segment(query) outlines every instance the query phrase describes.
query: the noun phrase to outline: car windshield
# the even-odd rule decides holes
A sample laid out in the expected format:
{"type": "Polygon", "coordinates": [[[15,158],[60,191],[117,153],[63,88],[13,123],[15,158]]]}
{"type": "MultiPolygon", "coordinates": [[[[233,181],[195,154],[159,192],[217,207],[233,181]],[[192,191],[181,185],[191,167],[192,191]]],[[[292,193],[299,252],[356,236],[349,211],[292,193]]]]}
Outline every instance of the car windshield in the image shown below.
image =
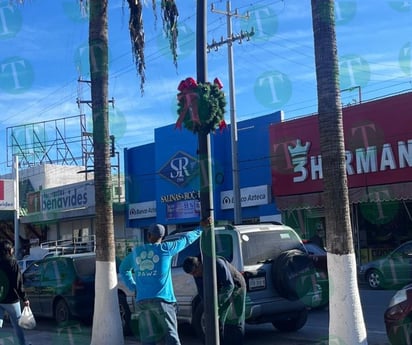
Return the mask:
{"type": "Polygon", "coordinates": [[[298,236],[293,231],[264,231],[260,232],[254,232],[242,234],[241,238],[242,242],[243,257],[245,265],[252,265],[260,262],[264,262],[275,258],[282,252],[292,249],[304,249],[298,236]]]}
{"type": "Polygon", "coordinates": [[[79,276],[84,276],[82,277],[89,276],[94,276],[95,274],[96,260],[95,256],[90,256],[86,257],[82,257],[76,258],[73,261],[75,268],[76,271],[79,276]]]}
{"type": "Polygon", "coordinates": [[[35,261],[36,260],[19,260],[18,263],[20,267],[20,269],[24,269],[23,270],[28,267],[31,263],[35,261]]]}

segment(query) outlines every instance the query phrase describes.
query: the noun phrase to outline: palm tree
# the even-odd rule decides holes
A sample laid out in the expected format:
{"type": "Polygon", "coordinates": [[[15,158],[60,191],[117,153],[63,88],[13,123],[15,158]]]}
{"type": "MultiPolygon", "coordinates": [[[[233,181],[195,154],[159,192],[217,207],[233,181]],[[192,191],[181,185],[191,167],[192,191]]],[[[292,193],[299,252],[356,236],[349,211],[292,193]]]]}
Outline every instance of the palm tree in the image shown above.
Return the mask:
{"type": "Polygon", "coordinates": [[[108,100],[108,1],[91,0],[89,6],[90,11],[89,30],[89,50],[93,127],[94,163],[95,204],[96,216],[95,226],[96,240],[96,274],[95,303],[91,344],[124,344],[116,286],[117,280],[115,261],[115,249],[111,185],[111,171],[109,145],[108,100]]]}
{"type": "MultiPolygon", "coordinates": [[[[83,9],[89,7],[89,55],[91,82],[92,116],[93,120],[94,162],[95,207],[96,217],[95,225],[96,243],[96,293],[91,345],[124,345],[117,294],[117,279],[115,257],[115,248],[111,186],[110,139],[108,118],[108,0],[80,0],[83,9]]],[[[144,0],[127,0],[130,12],[129,26],[132,51],[138,73],[140,77],[140,87],[142,94],[145,80],[144,36],[142,12],[144,0]]],[[[178,11],[174,0],[162,0],[161,5],[163,28],[169,40],[175,66],[177,66],[177,23],[178,11]]],[[[156,14],[156,0],[152,0],[152,7],[156,14]]]]}
{"type": "Polygon", "coordinates": [[[345,167],[345,154],[341,103],[340,94],[338,60],[335,28],[334,5],[334,0],[311,0],[314,38],[318,101],[318,116],[323,174],[325,208],[328,270],[330,282],[330,309],[329,344],[367,344],[366,332],[360,300],[356,274],[356,264],[350,218],[347,178],[345,167]]]}
{"type": "MultiPolygon", "coordinates": [[[[90,0],[89,43],[89,54],[91,81],[92,110],[94,147],[94,168],[96,211],[96,292],[91,345],[124,344],[117,295],[117,281],[115,257],[115,248],[111,186],[110,143],[108,116],[108,0],[90,0]]],[[[142,93],[145,79],[144,36],[142,14],[143,0],[128,0],[130,12],[129,27],[133,53],[137,69],[141,79],[140,86],[142,93]]],[[[177,19],[178,12],[174,0],[164,0],[162,4],[162,18],[165,30],[169,37],[175,65],[176,61],[177,19]]],[[[155,11],[155,0],[151,0],[155,11]]]]}

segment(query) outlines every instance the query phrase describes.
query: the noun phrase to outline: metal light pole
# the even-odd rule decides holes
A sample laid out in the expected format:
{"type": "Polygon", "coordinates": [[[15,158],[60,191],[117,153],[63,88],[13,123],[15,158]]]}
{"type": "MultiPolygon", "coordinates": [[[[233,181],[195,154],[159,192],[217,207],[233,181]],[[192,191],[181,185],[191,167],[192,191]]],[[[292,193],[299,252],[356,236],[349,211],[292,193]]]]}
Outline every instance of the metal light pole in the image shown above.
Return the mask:
{"type": "Polygon", "coordinates": [[[20,217],[19,206],[20,202],[19,195],[19,159],[18,155],[14,156],[13,168],[13,172],[14,194],[14,234],[15,250],[15,254],[18,258],[20,256],[20,252],[21,246],[20,247],[19,226],[19,221],[20,217]]]}
{"type": "MultiPolygon", "coordinates": [[[[205,338],[205,343],[209,345],[219,344],[218,310],[217,297],[216,262],[214,226],[212,222],[211,226],[204,230],[202,237],[202,249],[204,270],[203,274],[204,288],[204,309],[206,325],[205,338]]],[[[204,130],[200,130],[198,134],[198,146],[200,173],[200,190],[201,218],[203,219],[211,217],[213,220],[213,201],[211,173],[210,140],[210,134],[204,130]]],[[[204,84],[207,80],[207,45],[206,41],[207,31],[206,0],[197,0],[196,40],[196,55],[197,81],[204,84]]]]}

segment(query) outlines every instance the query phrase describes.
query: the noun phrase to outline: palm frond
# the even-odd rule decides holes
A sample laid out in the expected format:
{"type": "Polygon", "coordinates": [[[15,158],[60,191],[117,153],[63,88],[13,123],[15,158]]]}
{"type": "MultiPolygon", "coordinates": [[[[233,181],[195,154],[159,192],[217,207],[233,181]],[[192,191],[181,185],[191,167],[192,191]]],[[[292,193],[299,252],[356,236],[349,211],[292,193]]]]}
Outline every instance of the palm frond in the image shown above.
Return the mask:
{"type": "Polygon", "coordinates": [[[142,94],[145,80],[145,66],[144,47],[145,43],[144,34],[143,22],[142,9],[142,4],[140,0],[127,0],[128,2],[130,11],[129,24],[130,37],[132,46],[132,51],[135,64],[139,75],[140,75],[141,81],[140,86],[142,94]]]}
{"type": "MultiPolygon", "coordinates": [[[[137,71],[141,79],[140,87],[142,95],[144,91],[144,84],[146,79],[145,74],[145,68],[146,68],[144,51],[145,45],[145,41],[143,21],[143,4],[144,0],[127,0],[130,9],[129,28],[132,47],[133,58],[136,66],[137,71]]],[[[163,28],[168,39],[173,58],[173,63],[177,68],[177,40],[178,34],[177,25],[178,11],[174,0],[162,0],[161,7],[162,18],[163,24],[163,28]]],[[[157,19],[156,8],[156,0],[152,0],[152,8],[155,15],[155,23],[157,19]]]]}
{"type": "Polygon", "coordinates": [[[165,32],[166,36],[169,40],[169,43],[173,58],[173,62],[177,68],[177,47],[178,27],[177,29],[178,10],[176,4],[174,0],[162,0],[162,10],[163,28],[165,32]]]}

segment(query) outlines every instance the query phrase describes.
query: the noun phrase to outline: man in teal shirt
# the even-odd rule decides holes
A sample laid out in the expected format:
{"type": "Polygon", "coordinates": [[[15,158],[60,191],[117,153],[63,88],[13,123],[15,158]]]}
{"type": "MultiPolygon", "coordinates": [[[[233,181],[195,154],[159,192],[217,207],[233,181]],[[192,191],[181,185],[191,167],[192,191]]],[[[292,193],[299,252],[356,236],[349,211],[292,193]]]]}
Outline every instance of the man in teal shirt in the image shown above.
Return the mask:
{"type": "MultiPolygon", "coordinates": [[[[136,298],[137,304],[136,309],[138,316],[138,332],[143,345],[154,344],[163,339],[166,345],[180,345],[180,342],[177,329],[176,302],[171,273],[171,264],[173,256],[184,249],[199,238],[202,232],[201,227],[189,232],[182,237],[176,240],[164,242],[162,240],[165,235],[165,229],[163,225],[159,224],[153,224],[149,227],[148,234],[148,243],[135,247],[122,262],[119,269],[121,277],[128,288],[136,292],[136,298]]],[[[203,226],[210,224],[209,221],[200,223],[203,226]]]]}

